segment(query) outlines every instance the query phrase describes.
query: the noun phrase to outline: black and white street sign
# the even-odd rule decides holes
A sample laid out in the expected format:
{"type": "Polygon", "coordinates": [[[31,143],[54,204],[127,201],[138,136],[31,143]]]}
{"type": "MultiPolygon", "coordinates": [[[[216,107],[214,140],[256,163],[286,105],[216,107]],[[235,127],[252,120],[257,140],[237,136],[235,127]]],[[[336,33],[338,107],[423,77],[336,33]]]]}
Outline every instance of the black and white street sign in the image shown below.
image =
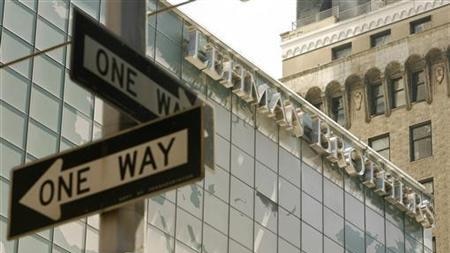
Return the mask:
{"type": "Polygon", "coordinates": [[[137,199],[144,197],[150,193],[198,180],[204,176],[202,149],[202,107],[197,107],[176,115],[142,125],[109,138],[43,159],[13,170],[12,175],[12,187],[10,200],[9,225],[8,238],[12,238],[102,210],[107,210],[137,199]]]}
{"type": "Polygon", "coordinates": [[[209,168],[214,168],[214,133],[213,108],[207,104],[171,74],[157,65],[149,59],[134,50],[100,24],[76,8],[73,9],[73,24],[71,58],[71,68],[70,75],[73,80],[96,94],[115,106],[120,110],[140,122],[144,122],[160,117],[164,117],[188,108],[198,105],[204,105],[204,128],[206,133],[204,138],[205,152],[205,163],[209,168]]]}

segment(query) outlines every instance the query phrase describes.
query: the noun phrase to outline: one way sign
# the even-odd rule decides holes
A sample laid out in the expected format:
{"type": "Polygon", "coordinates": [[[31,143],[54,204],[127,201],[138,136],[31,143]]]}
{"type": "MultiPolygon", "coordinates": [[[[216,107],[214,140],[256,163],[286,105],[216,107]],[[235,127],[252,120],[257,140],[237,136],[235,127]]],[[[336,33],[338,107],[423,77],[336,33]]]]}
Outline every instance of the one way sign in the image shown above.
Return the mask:
{"type": "Polygon", "coordinates": [[[202,161],[202,106],[158,121],[145,124],[92,144],[32,163],[12,171],[12,188],[10,202],[9,239],[92,213],[112,208],[143,197],[156,191],[191,182],[196,179],[202,178],[204,173],[202,161]]]}

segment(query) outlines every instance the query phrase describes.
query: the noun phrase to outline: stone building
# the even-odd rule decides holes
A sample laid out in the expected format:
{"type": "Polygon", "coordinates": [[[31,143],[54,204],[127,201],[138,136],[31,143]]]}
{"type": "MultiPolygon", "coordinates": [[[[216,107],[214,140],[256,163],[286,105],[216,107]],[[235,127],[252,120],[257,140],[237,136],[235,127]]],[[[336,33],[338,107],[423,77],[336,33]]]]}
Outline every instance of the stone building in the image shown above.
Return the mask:
{"type": "Polygon", "coordinates": [[[403,168],[426,186],[435,197],[435,207],[437,215],[437,220],[434,232],[435,252],[450,252],[450,216],[448,202],[450,191],[448,186],[450,166],[450,83],[450,1],[427,0],[417,1],[371,1],[369,8],[355,7],[351,18],[340,19],[339,14],[325,15],[318,14],[313,22],[301,16],[292,31],[282,34],[283,66],[283,77],[281,81],[361,139],[394,163],[403,168]]]}

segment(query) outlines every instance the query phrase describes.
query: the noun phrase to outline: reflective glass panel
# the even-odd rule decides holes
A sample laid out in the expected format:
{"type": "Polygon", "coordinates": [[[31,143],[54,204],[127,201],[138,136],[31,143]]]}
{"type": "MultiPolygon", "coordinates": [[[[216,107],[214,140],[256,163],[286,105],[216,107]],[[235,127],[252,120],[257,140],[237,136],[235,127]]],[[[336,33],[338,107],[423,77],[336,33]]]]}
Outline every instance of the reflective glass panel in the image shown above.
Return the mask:
{"type": "Polygon", "coordinates": [[[0,113],[1,117],[0,126],[0,136],[5,139],[17,146],[23,149],[24,147],[25,120],[23,116],[2,104],[0,104],[0,113]]]}
{"type": "Polygon", "coordinates": [[[32,45],[33,32],[34,25],[34,14],[28,9],[20,4],[13,1],[5,1],[4,10],[3,25],[11,31],[18,35],[21,38],[25,40],[32,45]]]}
{"type": "Polygon", "coordinates": [[[11,105],[23,112],[26,112],[26,108],[28,96],[29,81],[23,78],[19,77],[19,75],[10,70],[2,69],[0,72],[0,99],[7,102],[11,105]]]}
{"type": "Polygon", "coordinates": [[[53,133],[50,132],[37,124],[33,122],[29,122],[28,134],[27,143],[27,152],[33,155],[34,157],[39,158],[55,153],[57,150],[57,136],[53,133]]]}
{"type": "MultiPolygon", "coordinates": [[[[32,51],[32,47],[28,44],[15,35],[3,29],[1,40],[0,49],[1,54],[0,55],[0,62],[7,63],[20,58],[30,55],[32,51]]],[[[29,77],[30,73],[30,65],[31,59],[27,59],[13,64],[9,66],[12,70],[13,69],[25,77],[29,77]]]]}
{"type": "Polygon", "coordinates": [[[30,112],[31,117],[52,130],[56,132],[59,128],[60,106],[60,101],[59,101],[51,95],[47,93],[41,89],[33,86],[31,91],[30,112]]]}

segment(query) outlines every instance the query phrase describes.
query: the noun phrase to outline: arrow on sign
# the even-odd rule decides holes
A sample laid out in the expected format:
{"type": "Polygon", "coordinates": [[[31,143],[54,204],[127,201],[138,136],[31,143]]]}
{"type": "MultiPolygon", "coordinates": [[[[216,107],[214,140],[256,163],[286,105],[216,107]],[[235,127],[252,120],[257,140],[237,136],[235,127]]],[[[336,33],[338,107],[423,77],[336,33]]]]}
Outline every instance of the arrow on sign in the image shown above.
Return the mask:
{"type": "Polygon", "coordinates": [[[61,205],[119,186],[159,173],[184,164],[188,163],[188,129],[184,129],[177,132],[149,141],[137,146],[70,168],[63,168],[64,162],[62,158],[58,158],[26,193],[18,202],[54,220],[60,219],[61,215],[61,205]]]}

